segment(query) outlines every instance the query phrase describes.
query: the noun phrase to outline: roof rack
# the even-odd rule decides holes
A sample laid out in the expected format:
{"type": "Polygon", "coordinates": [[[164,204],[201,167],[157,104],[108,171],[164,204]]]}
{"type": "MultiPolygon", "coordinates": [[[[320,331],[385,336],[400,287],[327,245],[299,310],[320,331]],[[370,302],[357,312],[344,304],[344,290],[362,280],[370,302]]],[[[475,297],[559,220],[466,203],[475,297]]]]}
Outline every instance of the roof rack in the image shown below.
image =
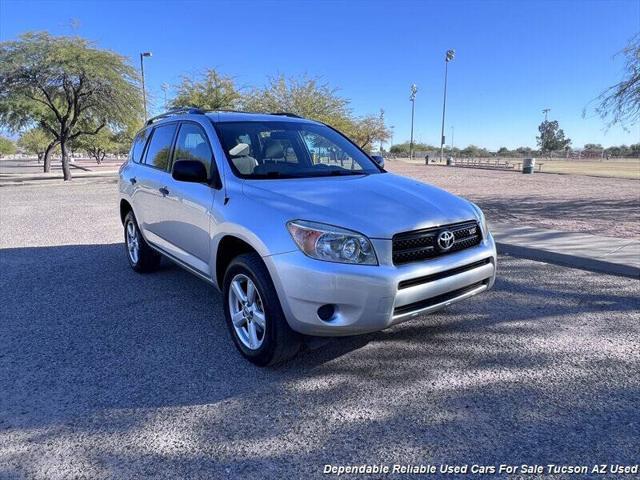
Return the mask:
{"type": "Polygon", "coordinates": [[[162,119],[177,115],[192,114],[204,114],[205,111],[197,107],[181,107],[179,108],[172,109],[159,115],[155,116],[151,118],[146,121],[145,126],[149,126],[153,123],[162,119]]]}
{"type": "Polygon", "coordinates": [[[300,116],[289,112],[271,112],[270,115],[274,115],[291,117],[296,118],[304,118],[300,116]]]}

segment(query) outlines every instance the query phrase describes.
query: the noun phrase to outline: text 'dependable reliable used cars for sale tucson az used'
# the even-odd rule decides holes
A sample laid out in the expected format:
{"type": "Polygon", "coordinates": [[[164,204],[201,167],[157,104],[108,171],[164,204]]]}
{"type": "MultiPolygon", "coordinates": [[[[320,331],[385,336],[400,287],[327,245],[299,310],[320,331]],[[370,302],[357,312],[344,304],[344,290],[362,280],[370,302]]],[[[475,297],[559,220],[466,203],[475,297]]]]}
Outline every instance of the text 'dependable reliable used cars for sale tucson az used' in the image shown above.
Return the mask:
{"type": "Polygon", "coordinates": [[[496,276],[496,248],[483,214],[475,204],[432,186],[384,171],[384,159],[368,155],[338,131],[327,125],[288,114],[266,114],[178,109],[150,119],[135,138],[128,158],[119,171],[120,209],[128,260],[134,271],[153,272],[163,255],[222,291],[225,314],[231,336],[239,351],[249,360],[259,365],[276,364],[297,354],[306,336],[343,336],[378,331],[414,317],[437,310],[491,288],[496,276]]]}

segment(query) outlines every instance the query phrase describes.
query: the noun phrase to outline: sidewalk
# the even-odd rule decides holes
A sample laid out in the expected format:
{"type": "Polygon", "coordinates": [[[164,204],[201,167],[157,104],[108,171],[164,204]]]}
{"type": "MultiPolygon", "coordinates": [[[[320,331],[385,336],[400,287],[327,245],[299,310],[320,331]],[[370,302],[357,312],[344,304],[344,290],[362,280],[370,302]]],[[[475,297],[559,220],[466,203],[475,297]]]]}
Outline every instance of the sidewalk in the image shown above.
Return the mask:
{"type": "MultiPolygon", "coordinates": [[[[52,180],[63,180],[63,175],[61,171],[54,171],[56,172],[44,173],[0,173],[0,185],[21,184],[31,184],[31,182],[47,181],[52,180]]],[[[95,171],[73,170],[71,173],[73,179],[90,178],[106,178],[111,177],[116,178],[119,170],[105,170],[95,171]]]]}
{"type": "Polygon", "coordinates": [[[577,268],[636,278],[640,278],[640,240],[634,239],[623,239],[599,236],[582,233],[560,231],[501,223],[490,224],[490,229],[496,241],[499,252],[549,263],[553,263],[577,268]]]}

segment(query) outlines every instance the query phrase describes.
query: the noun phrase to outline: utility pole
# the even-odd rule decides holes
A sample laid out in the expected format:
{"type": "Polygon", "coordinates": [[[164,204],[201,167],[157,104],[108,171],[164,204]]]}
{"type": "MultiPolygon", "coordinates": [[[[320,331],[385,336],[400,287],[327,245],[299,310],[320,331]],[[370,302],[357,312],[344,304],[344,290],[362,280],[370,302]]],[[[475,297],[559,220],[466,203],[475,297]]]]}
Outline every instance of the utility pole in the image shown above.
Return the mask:
{"type": "Polygon", "coordinates": [[[441,136],[440,158],[440,162],[444,161],[443,160],[443,152],[445,141],[444,129],[445,121],[446,104],[447,88],[448,63],[454,59],[455,55],[455,50],[451,49],[447,51],[445,57],[445,75],[444,86],[443,109],[442,119],[441,136]]]}
{"type": "Polygon", "coordinates": [[[142,84],[143,99],[144,109],[144,119],[146,123],[148,116],[147,111],[146,92],[145,88],[144,65],[144,57],[151,57],[153,53],[149,52],[140,52],[140,64],[142,84]]]}
{"type": "Polygon", "coordinates": [[[413,158],[413,145],[414,125],[414,121],[415,103],[416,95],[418,90],[416,84],[412,84],[411,89],[410,101],[412,102],[411,125],[410,149],[410,160],[414,159],[413,158]]]}

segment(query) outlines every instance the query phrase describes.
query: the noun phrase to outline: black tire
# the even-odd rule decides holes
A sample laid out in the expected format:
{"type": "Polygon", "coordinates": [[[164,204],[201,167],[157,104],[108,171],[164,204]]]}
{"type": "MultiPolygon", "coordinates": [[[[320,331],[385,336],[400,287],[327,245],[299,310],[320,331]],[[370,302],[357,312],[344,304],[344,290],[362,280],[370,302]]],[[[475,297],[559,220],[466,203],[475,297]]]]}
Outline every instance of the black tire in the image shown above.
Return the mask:
{"type": "Polygon", "coordinates": [[[139,228],[134,214],[131,210],[126,216],[124,222],[124,230],[125,250],[126,256],[132,269],[140,273],[147,273],[155,271],[159,267],[161,260],[161,255],[150,247],[144,239],[139,228]],[[137,260],[134,259],[129,249],[129,241],[127,230],[130,223],[135,231],[137,236],[138,246],[138,251],[137,260]]]}
{"type": "Polygon", "coordinates": [[[223,300],[226,322],[235,345],[243,356],[253,363],[259,366],[272,365],[286,361],[298,353],[302,344],[302,336],[290,328],[286,320],[276,291],[268,271],[260,256],[254,253],[240,255],[231,262],[224,275],[223,288],[224,300],[223,300]],[[232,280],[239,274],[244,275],[253,281],[262,301],[262,305],[265,316],[265,328],[261,345],[256,349],[251,349],[244,345],[237,333],[231,318],[229,299],[232,280]]]}

